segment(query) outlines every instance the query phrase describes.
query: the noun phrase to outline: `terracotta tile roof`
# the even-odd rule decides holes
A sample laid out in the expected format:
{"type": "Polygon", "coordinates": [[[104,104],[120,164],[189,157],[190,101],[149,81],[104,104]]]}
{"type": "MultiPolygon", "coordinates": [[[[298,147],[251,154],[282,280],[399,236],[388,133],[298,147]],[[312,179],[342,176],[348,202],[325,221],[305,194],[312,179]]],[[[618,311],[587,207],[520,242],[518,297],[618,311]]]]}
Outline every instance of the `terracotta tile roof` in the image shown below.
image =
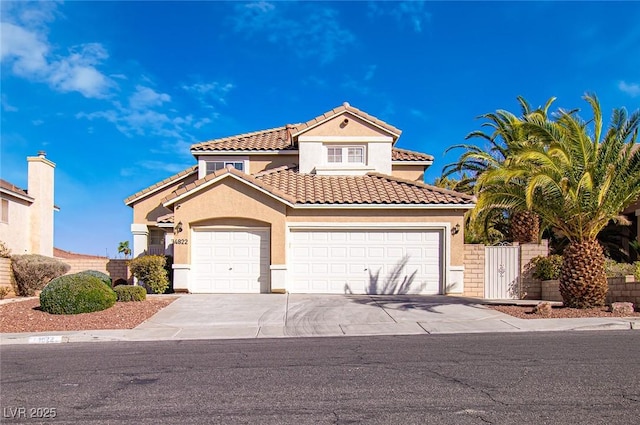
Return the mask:
{"type": "Polygon", "coordinates": [[[472,205],[475,201],[475,197],[417,182],[375,173],[359,176],[331,176],[297,173],[297,166],[283,166],[251,176],[230,167],[220,170],[177,190],[161,201],[165,203],[226,175],[231,174],[266,191],[271,194],[292,204],[344,204],[375,204],[386,205],[390,204],[405,205],[472,205]]]}
{"type": "Polygon", "coordinates": [[[138,198],[144,195],[162,187],[163,186],[173,182],[181,178],[186,177],[191,174],[197,171],[198,166],[194,165],[178,173],[167,178],[144,189],[132,195],[125,199],[126,206],[138,198]]]}
{"type": "Polygon", "coordinates": [[[161,200],[163,204],[202,186],[212,181],[228,174],[233,175],[270,193],[291,203],[295,203],[295,199],[277,188],[271,187],[265,184],[254,177],[237,170],[230,166],[207,175],[203,178],[182,187],[172,193],[161,200]]]}
{"type": "Polygon", "coordinates": [[[275,188],[294,198],[296,204],[473,204],[475,199],[471,196],[412,181],[375,173],[359,176],[332,176],[309,174],[299,174],[295,168],[287,167],[282,167],[274,170],[256,175],[257,180],[263,182],[269,187],[275,188]]]}
{"type": "Polygon", "coordinates": [[[240,150],[253,151],[276,150],[287,150],[298,149],[291,143],[291,133],[295,131],[296,125],[287,125],[281,127],[237,135],[229,137],[202,142],[191,146],[191,152],[213,151],[240,150]]]}
{"type": "Polygon", "coordinates": [[[161,224],[161,223],[166,224],[170,224],[174,223],[174,214],[172,213],[170,213],[159,217],[156,219],[156,223],[161,224]]]}
{"type": "Polygon", "coordinates": [[[352,106],[348,102],[344,102],[341,106],[335,108],[311,120],[297,126],[297,130],[294,134],[300,133],[309,128],[314,126],[343,112],[346,111],[362,119],[370,122],[398,136],[403,132],[401,130],[371,115],[352,106]]]}
{"type": "Polygon", "coordinates": [[[403,149],[395,148],[395,146],[392,150],[392,161],[405,161],[409,162],[414,161],[433,161],[434,157],[430,155],[418,152],[403,149]]]}
{"type": "Polygon", "coordinates": [[[0,179],[0,188],[1,188],[13,193],[22,197],[26,197],[32,200],[34,200],[35,199],[29,196],[27,191],[18,187],[7,181],[3,179],[0,179]]]}

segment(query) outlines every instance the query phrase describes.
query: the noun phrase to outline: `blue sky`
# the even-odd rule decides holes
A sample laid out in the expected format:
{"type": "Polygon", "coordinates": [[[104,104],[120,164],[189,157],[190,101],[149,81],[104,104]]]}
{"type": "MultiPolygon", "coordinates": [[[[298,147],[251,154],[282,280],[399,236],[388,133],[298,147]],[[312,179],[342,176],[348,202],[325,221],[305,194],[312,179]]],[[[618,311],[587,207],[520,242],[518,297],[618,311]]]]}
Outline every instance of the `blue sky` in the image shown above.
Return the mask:
{"type": "Polygon", "coordinates": [[[57,163],[55,201],[62,208],[56,215],[55,246],[77,252],[115,256],[118,242],[130,239],[131,209],[122,203],[125,197],[195,163],[188,147],[195,142],[309,120],[345,101],[403,130],[398,147],[430,153],[436,160],[425,176],[429,183],[459,154],[443,155],[446,147],[463,142],[466,134],[480,127],[476,116],[502,108],[517,112],[516,96],[523,95],[535,107],[556,95],[556,107],[585,107],[581,97],[587,91],[597,93],[607,116],[615,106],[636,110],[640,105],[640,2],[468,2],[230,2],[122,2],[14,3],[2,1],[1,7],[1,177],[26,188],[26,157],[45,149],[48,158],[57,163]]]}

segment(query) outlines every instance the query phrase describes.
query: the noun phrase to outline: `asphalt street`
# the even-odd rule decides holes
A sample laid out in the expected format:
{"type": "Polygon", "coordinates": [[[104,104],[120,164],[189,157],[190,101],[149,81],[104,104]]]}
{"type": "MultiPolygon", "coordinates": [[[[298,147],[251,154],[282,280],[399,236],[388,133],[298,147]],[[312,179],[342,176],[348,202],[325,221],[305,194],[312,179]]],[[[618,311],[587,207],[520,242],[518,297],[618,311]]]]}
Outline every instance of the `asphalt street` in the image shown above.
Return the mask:
{"type": "Polygon", "coordinates": [[[640,333],[608,331],[604,332],[578,332],[430,335],[320,338],[92,343],[0,346],[0,370],[2,423],[158,424],[163,423],[349,424],[354,423],[391,424],[433,423],[442,424],[636,424],[640,409],[640,363],[636,361],[640,348],[640,333]]]}

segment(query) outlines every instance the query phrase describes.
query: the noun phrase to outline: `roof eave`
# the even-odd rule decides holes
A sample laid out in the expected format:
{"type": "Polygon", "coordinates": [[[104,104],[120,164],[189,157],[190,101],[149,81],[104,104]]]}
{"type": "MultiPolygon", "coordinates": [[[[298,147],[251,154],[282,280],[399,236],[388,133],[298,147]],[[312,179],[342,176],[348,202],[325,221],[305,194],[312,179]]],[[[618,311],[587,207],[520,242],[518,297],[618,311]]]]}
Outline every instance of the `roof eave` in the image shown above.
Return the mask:
{"type": "Polygon", "coordinates": [[[274,149],[270,150],[191,150],[191,154],[195,157],[203,155],[212,155],[210,156],[219,155],[281,155],[295,155],[299,153],[298,149],[274,149]]]}
{"type": "Polygon", "coordinates": [[[426,165],[428,166],[433,165],[433,160],[394,160],[393,162],[392,160],[392,165],[426,165]]]}
{"type": "Polygon", "coordinates": [[[35,199],[27,195],[16,192],[0,187],[0,193],[4,193],[5,194],[28,202],[31,203],[35,202],[35,199]]]}
{"type": "Polygon", "coordinates": [[[125,205],[130,206],[134,203],[148,196],[173,184],[198,172],[198,167],[194,165],[193,170],[185,174],[170,180],[163,184],[147,192],[141,193],[143,191],[147,189],[146,188],[133,195],[125,200],[125,205]]]}
{"type": "Polygon", "coordinates": [[[292,208],[301,209],[385,209],[389,208],[400,209],[427,209],[444,210],[449,209],[453,210],[460,209],[473,209],[476,204],[457,204],[453,203],[449,204],[405,204],[391,203],[369,204],[320,204],[296,203],[292,208]]]}

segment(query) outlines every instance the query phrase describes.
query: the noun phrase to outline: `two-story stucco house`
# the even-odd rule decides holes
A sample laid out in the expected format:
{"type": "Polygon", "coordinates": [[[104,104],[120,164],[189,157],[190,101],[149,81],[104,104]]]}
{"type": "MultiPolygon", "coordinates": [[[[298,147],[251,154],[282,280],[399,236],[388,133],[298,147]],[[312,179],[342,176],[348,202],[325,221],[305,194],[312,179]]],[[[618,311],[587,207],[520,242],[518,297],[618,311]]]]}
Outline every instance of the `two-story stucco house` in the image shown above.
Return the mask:
{"type": "Polygon", "coordinates": [[[53,257],[54,211],[58,209],[54,204],[54,172],[55,164],[47,159],[44,152],[39,152],[37,156],[27,158],[28,164],[28,186],[26,191],[7,181],[0,179],[0,240],[4,242],[13,254],[38,254],[53,257]]]}
{"type": "Polygon", "coordinates": [[[196,293],[265,293],[284,290],[294,293],[405,293],[438,294],[463,292],[463,214],[475,205],[472,197],[422,183],[424,171],[434,161],[432,156],[395,147],[402,131],[346,103],[307,122],[203,142],[190,146],[197,164],[127,198],[124,202],[133,208],[133,249],[136,256],[145,253],[171,253],[174,257],[174,289],[196,293]]]}

